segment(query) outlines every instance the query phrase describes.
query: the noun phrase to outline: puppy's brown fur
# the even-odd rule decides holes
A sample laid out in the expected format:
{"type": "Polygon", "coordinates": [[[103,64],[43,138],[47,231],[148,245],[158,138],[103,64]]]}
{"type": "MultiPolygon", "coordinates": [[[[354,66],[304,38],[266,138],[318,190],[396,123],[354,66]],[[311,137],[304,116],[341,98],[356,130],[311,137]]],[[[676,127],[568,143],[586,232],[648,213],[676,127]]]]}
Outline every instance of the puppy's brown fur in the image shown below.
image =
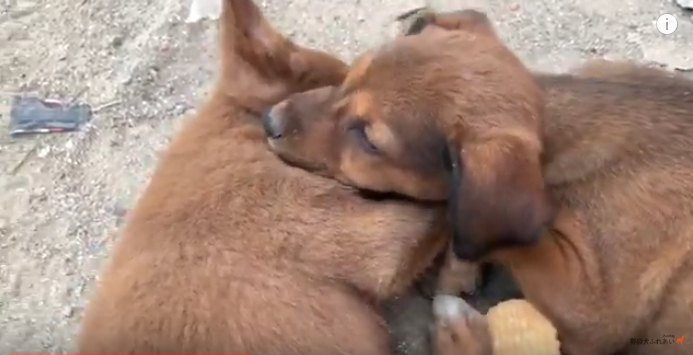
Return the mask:
{"type": "Polygon", "coordinates": [[[426,26],[421,34],[398,39],[383,48],[364,55],[347,76],[343,86],[299,94],[276,106],[270,118],[282,122],[287,134],[272,142],[275,152],[287,159],[365,189],[396,192],[423,199],[450,199],[451,216],[457,225],[453,239],[454,254],[467,261],[495,261],[509,268],[527,298],[555,323],[566,354],[585,355],[609,354],[621,350],[629,354],[688,354],[691,348],[682,345],[632,344],[632,338],[645,338],[654,343],[669,335],[692,337],[693,318],[693,83],[682,78],[628,64],[590,64],[574,75],[532,75],[502,43],[483,14],[472,11],[459,12],[454,26],[426,26]],[[324,154],[319,158],[309,153],[314,149],[324,154]]]}
{"type": "Polygon", "coordinates": [[[440,208],[399,201],[375,201],[362,198],[356,191],[283,164],[267,149],[257,113],[291,93],[341,82],[346,68],[338,59],[297,46],[275,32],[250,0],[224,0],[221,22],[221,74],[216,89],[194,118],[179,132],[162,158],[150,182],[131,214],[84,316],[79,342],[79,353],[195,353],[220,354],[243,353],[259,355],[391,354],[388,331],[373,302],[402,292],[445,244],[444,223],[440,223],[440,208]]]}

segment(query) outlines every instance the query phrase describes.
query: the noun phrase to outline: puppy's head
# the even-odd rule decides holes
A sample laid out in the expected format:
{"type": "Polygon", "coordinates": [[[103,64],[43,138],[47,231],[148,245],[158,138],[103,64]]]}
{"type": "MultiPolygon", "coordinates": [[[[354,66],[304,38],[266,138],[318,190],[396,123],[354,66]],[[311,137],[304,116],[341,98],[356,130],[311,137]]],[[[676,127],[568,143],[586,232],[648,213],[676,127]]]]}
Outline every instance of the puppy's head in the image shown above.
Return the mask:
{"type": "Polygon", "coordinates": [[[340,60],[326,53],[299,46],[280,34],[272,27],[252,0],[223,0],[220,22],[220,41],[221,73],[218,86],[224,95],[232,98],[249,109],[259,113],[265,108],[283,99],[289,94],[328,85],[337,85],[343,80],[348,67],[340,60]]]}
{"type": "Polygon", "coordinates": [[[458,22],[446,17],[445,24],[459,27],[426,26],[420,34],[398,38],[390,44],[363,56],[354,63],[341,86],[324,88],[295,95],[273,107],[264,117],[270,144],[275,152],[287,161],[363,189],[398,193],[425,200],[448,200],[455,230],[453,246],[458,257],[473,260],[498,247],[534,243],[553,216],[545,190],[540,163],[541,146],[540,121],[543,106],[541,93],[531,74],[495,34],[484,14],[468,10],[458,22]]]}

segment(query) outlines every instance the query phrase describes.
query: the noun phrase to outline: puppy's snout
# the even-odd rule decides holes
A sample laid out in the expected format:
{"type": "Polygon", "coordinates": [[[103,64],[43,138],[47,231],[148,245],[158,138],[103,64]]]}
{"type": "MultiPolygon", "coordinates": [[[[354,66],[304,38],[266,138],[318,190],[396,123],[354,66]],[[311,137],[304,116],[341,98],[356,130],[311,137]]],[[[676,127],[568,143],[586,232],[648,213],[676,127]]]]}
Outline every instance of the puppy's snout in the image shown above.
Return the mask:
{"type": "Polygon", "coordinates": [[[284,135],[286,127],[286,123],[282,116],[277,114],[273,109],[268,109],[263,115],[262,119],[263,123],[263,127],[267,136],[272,139],[279,139],[284,135]]]}

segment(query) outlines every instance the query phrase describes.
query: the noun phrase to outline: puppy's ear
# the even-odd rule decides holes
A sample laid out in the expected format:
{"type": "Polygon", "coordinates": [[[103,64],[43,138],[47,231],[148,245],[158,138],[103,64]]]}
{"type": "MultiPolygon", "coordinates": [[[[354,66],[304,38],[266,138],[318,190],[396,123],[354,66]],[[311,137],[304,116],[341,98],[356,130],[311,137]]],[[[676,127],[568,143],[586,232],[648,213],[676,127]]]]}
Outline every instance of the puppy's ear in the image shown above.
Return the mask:
{"type": "Polygon", "coordinates": [[[403,36],[416,35],[423,31],[423,29],[434,21],[436,15],[434,11],[428,7],[419,7],[402,13],[395,18],[395,20],[398,25],[398,34],[403,36]]]}
{"type": "Polygon", "coordinates": [[[446,30],[458,30],[487,35],[495,36],[495,30],[485,13],[471,9],[437,13],[426,7],[422,7],[406,12],[397,17],[397,21],[401,23],[404,28],[401,31],[403,35],[416,35],[433,26],[446,30]]]}
{"type": "Polygon", "coordinates": [[[433,24],[439,27],[449,30],[460,30],[479,34],[495,36],[495,29],[485,13],[471,9],[437,14],[434,19],[433,24]]]}
{"type": "Polygon", "coordinates": [[[554,212],[545,188],[540,161],[540,143],[534,137],[510,132],[479,138],[461,145],[452,143],[451,152],[452,181],[449,211],[454,229],[453,240],[453,251],[460,258],[466,260],[475,260],[496,248],[507,246],[527,245],[536,242],[553,219],[554,212]]]}
{"type": "Polygon", "coordinates": [[[220,51],[222,72],[227,73],[236,69],[239,60],[250,65],[263,76],[280,75],[288,71],[288,60],[282,56],[289,54],[294,48],[294,44],[276,31],[264,17],[261,11],[252,0],[223,0],[222,13],[220,19],[220,51]]]}
{"type": "Polygon", "coordinates": [[[346,74],[347,68],[342,61],[326,53],[299,46],[294,43],[275,30],[263,15],[260,9],[252,0],[223,0],[220,22],[220,49],[221,65],[218,86],[226,96],[233,97],[251,111],[260,112],[294,92],[307,90],[323,86],[339,84],[346,74]]]}

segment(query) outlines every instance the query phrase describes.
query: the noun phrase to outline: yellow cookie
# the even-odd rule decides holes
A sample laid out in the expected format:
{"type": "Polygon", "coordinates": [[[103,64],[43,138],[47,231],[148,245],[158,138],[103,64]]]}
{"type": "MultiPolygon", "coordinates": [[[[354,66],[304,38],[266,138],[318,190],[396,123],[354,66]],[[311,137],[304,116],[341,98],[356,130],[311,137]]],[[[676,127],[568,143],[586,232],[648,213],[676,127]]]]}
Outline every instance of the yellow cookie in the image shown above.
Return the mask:
{"type": "Polygon", "coordinates": [[[560,355],[560,345],[557,338],[557,331],[547,319],[527,301],[521,300],[510,300],[498,304],[490,309],[486,315],[491,336],[493,340],[493,355],[560,355]]]}

